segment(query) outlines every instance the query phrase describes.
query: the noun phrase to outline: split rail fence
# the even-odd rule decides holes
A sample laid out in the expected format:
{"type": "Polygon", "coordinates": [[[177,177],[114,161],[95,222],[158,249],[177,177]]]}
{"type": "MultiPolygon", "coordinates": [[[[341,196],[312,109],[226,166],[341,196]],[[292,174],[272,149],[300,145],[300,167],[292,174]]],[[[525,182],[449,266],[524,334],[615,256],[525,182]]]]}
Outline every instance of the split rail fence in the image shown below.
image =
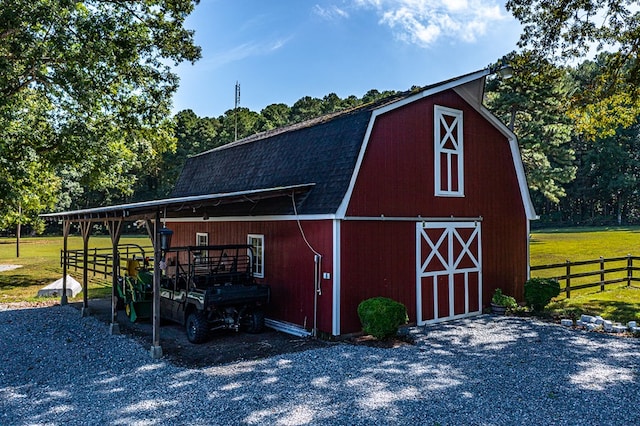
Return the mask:
{"type": "MultiPolygon", "coordinates": [[[[88,250],[88,256],[87,271],[92,272],[94,277],[97,275],[101,275],[105,278],[113,275],[113,253],[112,248],[92,248],[88,250]]],[[[146,258],[151,257],[150,261],[153,262],[153,247],[145,247],[135,244],[123,244],[118,246],[118,260],[117,264],[119,268],[125,268],[127,259],[135,258],[142,260],[146,258]]],[[[83,262],[84,256],[83,248],[78,250],[67,250],[67,254],[66,258],[68,271],[72,269],[75,271],[82,270],[84,266],[83,262]]],[[[60,265],[62,266],[65,260],[65,255],[64,250],[61,250],[60,259],[60,265]]],[[[115,274],[119,274],[118,270],[115,274]]]]}
{"type": "Polygon", "coordinates": [[[561,292],[565,293],[568,299],[571,295],[571,291],[599,286],[601,291],[605,291],[605,286],[618,283],[626,283],[627,286],[631,286],[633,282],[640,282],[640,274],[634,272],[640,271],[640,267],[636,266],[640,260],[638,256],[627,255],[622,257],[606,258],[600,257],[599,259],[573,262],[569,260],[563,263],[533,266],[530,267],[532,277],[556,278],[561,284],[561,292]]]}

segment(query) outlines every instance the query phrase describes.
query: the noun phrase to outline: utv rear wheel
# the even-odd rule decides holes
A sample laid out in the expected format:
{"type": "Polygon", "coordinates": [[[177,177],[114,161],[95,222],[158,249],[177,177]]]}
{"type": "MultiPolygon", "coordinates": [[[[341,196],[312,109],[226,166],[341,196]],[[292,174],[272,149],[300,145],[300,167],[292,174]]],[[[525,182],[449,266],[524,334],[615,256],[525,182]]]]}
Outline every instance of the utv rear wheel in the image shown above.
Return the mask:
{"type": "Polygon", "coordinates": [[[263,310],[255,310],[248,315],[247,327],[246,331],[249,333],[254,334],[260,333],[264,330],[265,318],[263,310]]]}
{"type": "Polygon", "coordinates": [[[209,332],[207,321],[205,317],[202,313],[198,312],[193,312],[187,317],[186,324],[186,332],[188,340],[192,343],[201,343],[207,340],[209,332]]]}

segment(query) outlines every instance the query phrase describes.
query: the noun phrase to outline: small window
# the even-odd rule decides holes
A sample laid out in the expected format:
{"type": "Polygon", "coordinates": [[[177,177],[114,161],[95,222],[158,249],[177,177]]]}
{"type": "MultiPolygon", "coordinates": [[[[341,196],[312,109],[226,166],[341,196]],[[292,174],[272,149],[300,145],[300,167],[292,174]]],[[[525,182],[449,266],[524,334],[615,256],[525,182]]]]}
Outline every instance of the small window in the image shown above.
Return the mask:
{"type": "Polygon", "coordinates": [[[258,278],[264,278],[264,235],[249,234],[247,239],[248,245],[252,246],[253,250],[253,275],[258,278]]]}
{"type": "Polygon", "coordinates": [[[464,197],[464,166],[463,133],[463,111],[436,105],[434,108],[434,126],[435,130],[434,141],[434,162],[435,196],[451,196],[464,197]]]}
{"type": "MultiPolygon", "coordinates": [[[[196,233],[196,246],[208,246],[209,244],[209,237],[208,239],[209,234],[207,233],[196,233]]],[[[201,263],[202,260],[207,258],[209,253],[205,250],[203,250],[196,254],[196,263],[201,263]]]]}

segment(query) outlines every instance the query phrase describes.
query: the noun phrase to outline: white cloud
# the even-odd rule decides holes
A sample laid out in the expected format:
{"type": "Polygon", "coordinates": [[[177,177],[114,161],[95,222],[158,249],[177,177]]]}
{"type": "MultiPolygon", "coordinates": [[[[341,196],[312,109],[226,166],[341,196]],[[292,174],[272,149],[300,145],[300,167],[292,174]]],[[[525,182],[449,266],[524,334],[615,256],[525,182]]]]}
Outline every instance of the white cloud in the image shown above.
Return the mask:
{"type": "Polygon", "coordinates": [[[339,19],[348,18],[349,14],[345,10],[338,7],[339,6],[332,5],[328,7],[323,7],[317,4],[313,8],[313,13],[319,16],[324,19],[329,20],[335,20],[339,19]]]}
{"type": "Polygon", "coordinates": [[[226,64],[241,60],[252,56],[267,55],[282,48],[289,40],[288,38],[284,38],[266,42],[252,42],[244,43],[214,56],[211,61],[215,66],[216,68],[226,64]]]}
{"type": "Polygon", "coordinates": [[[406,42],[428,47],[441,38],[447,38],[472,43],[476,41],[478,37],[484,35],[492,24],[507,19],[495,0],[354,0],[354,4],[358,7],[376,10],[380,17],[380,23],[389,26],[393,31],[396,37],[406,42]]]}

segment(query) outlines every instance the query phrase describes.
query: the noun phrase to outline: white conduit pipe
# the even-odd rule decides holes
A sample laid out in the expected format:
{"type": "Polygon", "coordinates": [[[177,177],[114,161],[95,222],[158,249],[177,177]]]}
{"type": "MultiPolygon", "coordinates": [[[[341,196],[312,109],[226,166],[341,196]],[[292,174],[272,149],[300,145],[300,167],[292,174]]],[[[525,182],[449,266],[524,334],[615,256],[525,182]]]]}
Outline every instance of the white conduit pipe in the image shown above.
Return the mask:
{"type": "Polygon", "coordinates": [[[312,336],[317,338],[317,312],[318,298],[321,294],[322,255],[313,248],[307,239],[298,216],[295,200],[295,194],[293,191],[291,196],[292,200],[293,208],[299,230],[304,241],[308,247],[314,254],[314,314],[312,336]]]}

